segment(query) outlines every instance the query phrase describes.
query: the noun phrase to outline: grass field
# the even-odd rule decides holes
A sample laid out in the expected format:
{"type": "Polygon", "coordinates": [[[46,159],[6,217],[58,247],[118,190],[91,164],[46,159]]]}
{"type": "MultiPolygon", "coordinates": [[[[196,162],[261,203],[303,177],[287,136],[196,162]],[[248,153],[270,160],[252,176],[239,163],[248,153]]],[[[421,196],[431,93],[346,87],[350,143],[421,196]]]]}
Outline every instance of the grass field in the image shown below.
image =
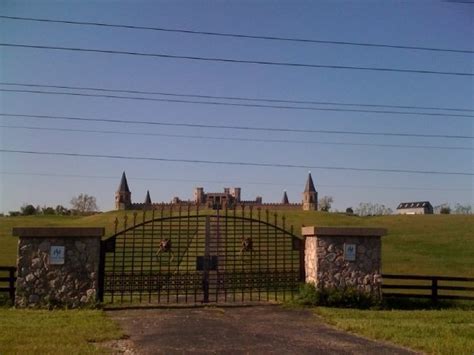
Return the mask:
{"type": "Polygon", "coordinates": [[[112,321],[106,317],[104,313],[98,310],[63,311],[18,310],[12,309],[0,309],[0,354],[72,354],[105,353],[99,348],[94,343],[121,338],[123,334],[119,327],[112,321]]]}
{"type": "Polygon", "coordinates": [[[370,338],[388,341],[394,343],[432,354],[445,354],[472,355],[474,351],[474,310],[447,309],[443,310],[396,310],[384,311],[325,308],[320,307],[314,311],[329,323],[341,329],[363,335],[370,338]]]}
{"type": "MultiPolygon", "coordinates": [[[[277,211],[286,215],[286,227],[294,226],[295,233],[299,235],[302,225],[380,227],[387,228],[389,234],[383,238],[382,260],[384,273],[426,274],[474,277],[474,215],[435,215],[360,217],[329,213],[294,211],[277,211]]],[[[474,310],[402,310],[384,311],[318,308],[317,313],[336,326],[371,338],[386,340],[430,353],[439,354],[472,354],[474,337],[474,310]]],[[[118,338],[122,333],[99,311],[76,311],[62,312],[24,311],[0,309],[0,353],[43,353],[60,352],[83,353],[98,351],[92,342],[118,338]],[[53,337],[55,341],[51,343],[42,340],[53,337]],[[26,339],[21,334],[30,334],[26,339]]],[[[113,211],[86,217],[41,216],[19,217],[0,217],[0,265],[15,265],[17,240],[11,233],[13,227],[60,226],[106,227],[106,237],[114,233],[114,221],[116,217],[122,218],[125,213],[113,211]]],[[[129,211],[129,226],[134,212],[129,211]]],[[[137,223],[141,221],[143,215],[139,212],[137,223]]],[[[152,217],[150,212],[146,219],[152,217]]]]}
{"type": "MultiPolygon", "coordinates": [[[[382,227],[388,229],[388,235],[383,238],[382,260],[384,273],[436,274],[441,275],[474,277],[474,215],[435,215],[362,217],[331,213],[294,211],[277,211],[281,214],[285,214],[287,227],[293,224],[295,233],[299,234],[302,225],[331,226],[347,226],[382,227]]],[[[8,217],[0,217],[0,265],[15,265],[17,240],[11,234],[12,227],[45,226],[85,226],[106,227],[106,235],[112,235],[114,227],[114,221],[117,216],[121,218],[125,213],[114,211],[85,217],[49,216],[8,217]]],[[[138,219],[143,218],[139,212],[138,219]]],[[[131,216],[132,212],[126,213],[131,216]]],[[[149,212],[147,219],[151,216],[149,212]]]]}

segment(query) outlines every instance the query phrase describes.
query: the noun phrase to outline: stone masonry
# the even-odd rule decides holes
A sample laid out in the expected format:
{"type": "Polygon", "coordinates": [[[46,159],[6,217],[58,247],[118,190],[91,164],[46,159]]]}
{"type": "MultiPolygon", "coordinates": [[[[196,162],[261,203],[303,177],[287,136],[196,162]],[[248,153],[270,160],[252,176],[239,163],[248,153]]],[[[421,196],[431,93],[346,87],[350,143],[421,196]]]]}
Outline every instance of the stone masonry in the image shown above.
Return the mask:
{"type": "Polygon", "coordinates": [[[381,297],[381,236],[386,234],[386,230],[378,228],[324,227],[303,227],[302,232],[305,239],[305,266],[306,282],[315,284],[317,288],[334,289],[343,290],[349,288],[353,288],[378,298],[381,297]]]}
{"type": "Polygon", "coordinates": [[[69,307],[74,308],[95,304],[98,296],[99,280],[100,242],[104,232],[104,228],[13,228],[13,235],[19,236],[17,267],[17,278],[15,302],[16,307],[69,307]],[[53,247],[64,247],[64,264],[51,264],[51,252],[53,247]]]}

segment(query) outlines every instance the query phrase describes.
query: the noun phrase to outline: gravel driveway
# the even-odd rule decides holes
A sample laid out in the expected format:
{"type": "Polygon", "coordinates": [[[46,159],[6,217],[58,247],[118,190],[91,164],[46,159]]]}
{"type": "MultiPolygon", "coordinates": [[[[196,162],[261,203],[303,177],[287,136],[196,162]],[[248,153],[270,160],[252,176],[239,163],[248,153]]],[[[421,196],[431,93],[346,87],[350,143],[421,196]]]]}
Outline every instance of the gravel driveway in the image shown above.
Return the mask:
{"type": "Polygon", "coordinates": [[[182,354],[186,353],[199,354],[415,354],[408,350],[384,343],[369,340],[338,330],[326,325],[309,310],[289,309],[275,305],[236,307],[178,308],[110,310],[106,313],[121,325],[130,338],[125,347],[113,346],[117,352],[144,354],[182,354]]]}

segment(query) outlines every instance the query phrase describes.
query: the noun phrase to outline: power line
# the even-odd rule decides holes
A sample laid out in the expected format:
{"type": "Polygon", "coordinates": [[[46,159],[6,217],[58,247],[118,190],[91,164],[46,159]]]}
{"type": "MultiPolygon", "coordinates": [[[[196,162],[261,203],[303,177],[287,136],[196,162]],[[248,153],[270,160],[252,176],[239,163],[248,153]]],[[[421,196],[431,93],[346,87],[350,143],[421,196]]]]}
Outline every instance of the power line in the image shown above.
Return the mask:
{"type": "Polygon", "coordinates": [[[474,136],[454,135],[421,134],[409,133],[375,132],[354,131],[332,130],[297,129],[285,128],[263,127],[240,126],[222,125],[192,124],[194,123],[175,123],[167,122],[145,121],[124,120],[114,119],[106,119],[64,116],[42,115],[17,114],[12,113],[0,113],[0,117],[10,117],[33,118],[59,120],[69,120],[91,122],[101,122],[125,124],[155,125],[162,126],[185,127],[199,128],[222,129],[236,130],[253,131],[283,132],[304,133],[342,134],[349,135],[378,136],[409,137],[432,138],[461,139],[474,139],[474,136]]]}
{"type": "Polygon", "coordinates": [[[453,0],[443,0],[443,2],[454,3],[470,4],[474,4],[474,1],[469,1],[453,0]]]}
{"type": "Polygon", "coordinates": [[[133,160],[154,161],[178,163],[216,165],[244,166],[263,167],[286,168],[294,169],[299,168],[309,169],[330,170],[347,171],[370,172],[396,173],[413,174],[446,175],[474,176],[474,173],[466,172],[454,172],[432,171],[420,170],[398,169],[364,168],[343,167],[333,166],[319,166],[292,164],[260,163],[252,162],[230,161],[203,160],[193,159],[159,158],[161,157],[147,157],[116,155],[98,154],[71,153],[63,152],[50,152],[38,151],[20,150],[0,149],[0,152],[7,153],[32,155],[53,156],[79,157],[92,158],[118,159],[123,160],[133,160]]]}
{"type": "Polygon", "coordinates": [[[451,117],[474,118],[474,115],[462,114],[429,113],[423,112],[387,111],[389,110],[368,110],[356,109],[334,108],[305,107],[297,106],[269,105],[241,103],[235,103],[211,101],[198,101],[178,99],[153,98],[132,96],[121,96],[113,95],[64,92],[37,90],[15,89],[6,89],[0,88],[0,92],[22,93],[71,96],[120,99],[144,101],[152,101],[174,103],[196,104],[207,105],[242,107],[268,108],[277,109],[299,110],[322,111],[345,112],[356,112],[361,113],[384,114],[409,115],[431,116],[440,117],[451,117]]]}
{"type": "Polygon", "coordinates": [[[247,64],[277,66],[307,68],[329,69],[346,70],[373,71],[378,72],[394,72],[401,73],[424,74],[444,75],[457,76],[474,76],[474,73],[464,72],[455,72],[428,70],[392,68],[380,67],[350,66],[319,64],[312,64],[285,62],[254,60],[245,60],[230,58],[208,57],[196,56],[175,55],[162,53],[152,53],[140,52],[97,49],[73,47],[51,46],[10,43],[0,43],[0,46],[15,48],[42,49],[47,50],[66,51],[124,55],[150,57],[172,59],[178,59],[211,62],[247,64]]]}
{"type": "MultiPolygon", "coordinates": [[[[81,25],[105,27],[130,29],[135,30],[146,30],[197,35],[202,35],[224,37],[278,41],[306,43],[321,44],[346,45],[352,46],[384,48],[401,49],[427,51],[443,52],[466,53],[474,53],[474,50],[440,48],[430,47],[415,46],[397,45],[365,42],[339,41],[285,37],[273,36],[253,35],[234,33],[217,32],[190,30],[174,28],[155,27],[105,23],[99,22],[74,21],[68,20],[61,20],[13,16],[8,16],[2,15],[0,18],[12,20],[33,21],[37,22],[56,23],[75,25],[81,25]]],[[[462,2],[460,1],[451,1],[454,2],[462,2]]]]}
{"type": "Polygon", "coordinates": [[[302,144],[315,144],[326,145],[349,146],[387,147],[394,148],[430,149],[451,150],[474,150],[474,148],[469,147],[437,146],[390,144],[353,143],[343,142],[312,141],[308,140],[269,139],[259,138],[231,137],[215,136],[193,135],[169,134],[145,132],[129,132],[105,130],[77,129],[65,128],[40,127],[36,126],[22,126],[0,125],[0,128],[35,130],[66,132],[91,133],[142,136],[155,136],[175,138],[184,138],[208,140],[240,141],[247,142],[285,143],[302,144]]]}
{"type": "MultiPolygon", "coordinates": [[[[192,179],[170,178],[142,177],[133,177],[133,180],[156,181],[179,182],[204,183],[215,183],[236,184],[259,185],[290,186],[302,186],[302,184],[286,183],[265,182],[230,180],[212,180],[192,179]]],[[[471,191],[471,189],[455,188],[429,187],[390,186],[372,185],[352,185],[330,184],[318,184],[319,187],[344,188],[380,189],[385,190],[422,190],[437,191],[441,190],[450,191],[471,191]]],[[[0,174],[7,175],[34,176],[55,177],[78,178],[103,179],[112,179],[117,180],[117,176],[91,175],[67,174],[37,173],[14,172],[4,171],[0,171],[0,174]]]]}
{"type": "Polygon", "coordinates": [[[242,97],[232,96],[199,95],[197,94],[184,94],[165,92],[138,90],[101,88],[93,87],[70,86],[64,85],[52,85],[28,83],[8,82],[4,82],[0,81],[0,85],[9,86],[39,87],[44,88],[66,89],[75,90],[82,90],[104,92],[126,93],[137,94],[156,95],[178,97],[185,97],[196,98],[229,100],[263,102],[284,103],[299,104],[322,105],[347,106],[363,107],[386,108],[411,109],[434,110],[449,111],[474,112],[474,109],[445,107],[434,107],[410,105],[397,105],[375,104],[352,103],[329,101],[299,100],[291,100],[268,98],[242,97]]]}

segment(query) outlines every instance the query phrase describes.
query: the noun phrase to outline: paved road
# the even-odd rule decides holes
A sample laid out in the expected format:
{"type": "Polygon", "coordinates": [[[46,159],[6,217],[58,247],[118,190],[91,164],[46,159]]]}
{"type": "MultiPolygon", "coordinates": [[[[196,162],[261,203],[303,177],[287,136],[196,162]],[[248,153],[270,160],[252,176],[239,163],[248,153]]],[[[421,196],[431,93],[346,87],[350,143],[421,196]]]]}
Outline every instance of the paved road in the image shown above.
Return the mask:
{"type": "Polygon", "coordinates": [[[287,309],[274,305],[247,307],[228,307],[159,309],[119,310],[108,311],[108,315],[119,323],[130,337],[129,345],[130,349],[129,353],[148,354],[181,354],[185,353],[200,354],[414,354],[408,350],[358,337],[329,327],[307,310],[287,309]]]}

